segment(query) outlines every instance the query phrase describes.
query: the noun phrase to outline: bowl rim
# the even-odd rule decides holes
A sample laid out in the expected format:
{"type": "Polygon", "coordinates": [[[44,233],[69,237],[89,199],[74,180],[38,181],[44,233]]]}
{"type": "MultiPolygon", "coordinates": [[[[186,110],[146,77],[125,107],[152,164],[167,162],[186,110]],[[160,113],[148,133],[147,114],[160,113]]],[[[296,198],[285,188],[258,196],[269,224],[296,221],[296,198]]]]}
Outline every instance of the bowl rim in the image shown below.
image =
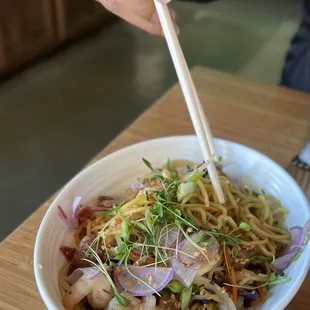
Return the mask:
{"type": "MultiPolygon", "coordinates": [[[[184,140],[197,140],[196,135],[176,135],[172,136],[168,136],[147,140],[132,144],[117,150],[101,158],[95,162],[84,168],[80,171],[61,188],[58,193],[49,206],[42,220],[37,232],[34,249],[34,255],[33,266],[36,284],[44,304],[50,309],[59,309],[49,292],[45,288],[44,281],[41,275],[40,269],[42,268],[39,263],[39,259],[42,246],[40,239],[44,232],[47,228],[46,223],[51,212],[53,212],[55,203],[58,199],[77,179],[81,177],[91,169],[93,169],[102,164],[102,162],[107,160],[114,156],[119,156],[123,153],[125,153],[129,150],[133,151],[142,145],[153,144],[160,142],[180,140],[184,143],[184,140]]],[[[220,141],[234,145],[242,149],[249,151],[258,155],[266,161],[273,164],[280,174],[291,181],[294,185],[299,195],[302,199],[305,205],[309,207],[309,203],[305,195],[293,177],[283,168],[276,162],[264,154],[252,148],[236,142],[220,138],[213,138],[217,141],[220,141]]],[[[271,310],[276,310],[283,309],[287,306],[297,293],[307,275],[310,265],[310,248],[308,251],[304,251],[303,255],[307,255],[308,259],[305,260],[305,264],[303,264],[297,277],[294,278],[297,285],[291,287],[285,296],[277,302],[277,303],[271,310]]]]}

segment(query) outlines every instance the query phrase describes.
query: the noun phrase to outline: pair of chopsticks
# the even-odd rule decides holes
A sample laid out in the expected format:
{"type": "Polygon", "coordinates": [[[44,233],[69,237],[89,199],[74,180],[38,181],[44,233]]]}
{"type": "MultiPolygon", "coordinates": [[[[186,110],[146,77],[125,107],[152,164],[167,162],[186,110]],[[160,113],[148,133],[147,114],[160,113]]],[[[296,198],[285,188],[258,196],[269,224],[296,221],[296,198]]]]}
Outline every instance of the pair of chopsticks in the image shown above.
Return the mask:
{"type": "Polygon", "coordinates": [[[205,161],[209,162],[207,169],[213,186],[218,199],[221,204],[225,202],[223,191],[220,183],[218,174],[215,163],[219,160],[215,147],[213,137],[206,117],[202,107],[188,67],[179,42],[167,5],[154,0],[155,5],[162,27],[175,68],[185,99],[201,149],[205,161]]]}

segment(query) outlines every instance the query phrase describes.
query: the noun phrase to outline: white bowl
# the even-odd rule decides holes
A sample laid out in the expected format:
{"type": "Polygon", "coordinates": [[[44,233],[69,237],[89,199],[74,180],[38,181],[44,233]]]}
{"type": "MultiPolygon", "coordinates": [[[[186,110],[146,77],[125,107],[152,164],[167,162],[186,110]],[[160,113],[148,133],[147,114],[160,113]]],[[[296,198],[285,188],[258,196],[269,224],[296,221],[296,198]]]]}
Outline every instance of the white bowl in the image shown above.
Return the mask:
{"type": "MultiPolygon", "coordinates": [[[[63,309],[57,277],[59,268],[66,262],[59,250],[60,246],[71,242],[72,235],[68,231],[58,217],[57,212],[57,206],[61,205],[65,211],[70,212],[73,199],[78,195],[84,196],[82,202],[89,202],[96,197],[103,194],[111,196],[118,196],[137,176],[142,176],[148,172],[148,168],[143,164],[141,157],[146,158],[156,166],[162,165],[169,159],[185,159],[200,162],[202,158],[196,138],[192,136],[180,136],[151,140],[131,146],[116,152],[100,160],[80,173],[66,185],[51,205],[44,218],[37,235],[34,253],[34,269],[36,281],[43,300],[48,309],[63,309]]],[[[226,174],[238,182],[252,186],[257,189],[262,189],[278,198],[290,212],[286,224],[288,228],[297,225],[303,226],[310,215],[308,203],[302,191],[290,175],[277,164],[257,151],[238,144],[216,138],[216,145],[218,152],[223,158],[226,174]]],[[[308,246],[300,258],[287,269],[287,274],[292,280],[286,284],[276,286],[273,290],[273,294],[260,309],[265,310],[279,310],[284,309],[294,296],[300,287],[307,273],[310,263],[310,247],[308,246]]]]}

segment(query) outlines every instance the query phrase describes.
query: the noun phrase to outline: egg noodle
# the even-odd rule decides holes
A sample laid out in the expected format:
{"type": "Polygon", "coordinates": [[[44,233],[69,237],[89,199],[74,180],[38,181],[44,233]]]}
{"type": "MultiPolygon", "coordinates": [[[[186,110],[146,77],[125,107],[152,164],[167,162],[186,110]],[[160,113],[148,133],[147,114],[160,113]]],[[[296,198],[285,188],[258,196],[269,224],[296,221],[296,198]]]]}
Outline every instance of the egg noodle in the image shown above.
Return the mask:
{"type": "MultiPolygon", "coordinates": [[[[65,309],[81,309],[90,305],[95,309],[180,309],[184,310],[217,309],[248,309],[266,301],[268,288],[273,284],[290,281],[286,278],[277,279],[272,264],[280,250],[291,243],[291,233],[282,227],[288,212],[277,199],[261,191],[257,192],[248,187],[235,184],[219,170],[221,184],[226,201],[223,205],[219,203],[213,187],[206,172],[193,163],[182,161],[169,162],[161,169],[153,169],[150,163],[144,160],[152,171],[149,175],[138,180],[125,200],[118,204],[112,203],[110,210],[94,214],[79,223],[74,235],[77,248],[71,262],[70,278],[78,270],[92,268],[104,274],[105,288],[100,288],[101,296],[97,290],[96,296],[89,283],[87,292],[77,297],[76,286],[85,276],[79,276],[70,287],[66,285],[64,303],[65,309]],[[160,271],[162,278],[156,282],[160,271]],[[102,291],[110,293],[103,296],[102,291]],[[171,272],[170,278],[166,274],[171,272]]],[[[99,280],[95,280],[96,284],[100,286],[99,280]]]]}

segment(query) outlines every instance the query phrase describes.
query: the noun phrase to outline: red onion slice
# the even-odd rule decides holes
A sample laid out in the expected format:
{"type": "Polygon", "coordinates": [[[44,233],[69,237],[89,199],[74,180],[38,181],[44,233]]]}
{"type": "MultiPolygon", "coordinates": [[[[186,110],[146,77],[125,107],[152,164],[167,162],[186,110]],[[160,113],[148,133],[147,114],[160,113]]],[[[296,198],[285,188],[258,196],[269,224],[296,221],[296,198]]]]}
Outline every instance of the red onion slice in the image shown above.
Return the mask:
{"type": "Polygon", "coordinates": [[[207,232],[203,231],[199,231],[201,232],[191,234],[189,237],[191,241],[187,239],[183,240],[179,245],[179,250],[183,252],[177,255],[179,260],[185,267],[194,267],[207,259],[209,261],[213,259],[217,253],[219,249],[219,244],[215,237],[207,232]],[[202,238],[208,238],[201,243],[202,238]],[[203,251],[200,251],[197,247],[203,248],[203,251]],[[193,258],[189,256],[195,256],[193,258]],[[184,253],[189,255],[182,254],[184,253]]]}
{"type": "Polygon", "coordinates": [[[131,190],[134,191],[138,191],[142,189],[143,188],[143,184],[140,183],[139,180],[137,180],[131,183],[131,190]]]}
{"type": "Polygon", "coordinates": [[[184,239],[183,234],[179,228],[171,226],[167,226],[165,227],[160,229],[158,229],[162,231],[162,236],[159,242],[159,243],[162,247],[169,248],[175,248],[177,243],[180,244],[183,239],[184,239]]]}
{"type": "Polygon", "coordinates": [[[79,206],[82,199],[82,196],[77,196],[74,200],[72,206],[72,219],[75,219],[77,221],[76,213],[78,206],[79,206]]]}
{"type": "Polygon", "coordinates": [[[219,250],[219,246],[218,242],[214,236],[205,231],[201,231],[198,233],[194,233],[189,236],[192,241],[185,239],[179,244],[178,248],[181,252],[178,253],[177,257],[172,259],[171,263],[174,270],[174,279],[180,281],[184,286],[189,287],[192,283],[202,263],[213,259],[219,250]],[[200,241],[201,237],[207,237],[209,245],[200,245],[200,241]],[[192,244],[192,242],[197,245],[197,242],[200,247],[204,248],[204,252],[202,254],[197,247],[192,244]]]}
{"type": "Polygon", "coordinates": [[[77,281],[84,275],[88,279],[92,281],[93,280],[99,275],[102,274],[97,268],[93,267],[88,267],[84,268],[79,268],[74,271],[70,276],[68,276],[66,280],[67,282],[70,286],[74,284],[77,281]]]}
{"type": "Polygon", "coordinates": [[[304,227],[296,226],[291,228],[290,230],[292,239],[290,244],[284,248],[284,249],[281,254],[281,256],[276,259],[271,265],[272,269],[277,272],[280,272],[287,268],[292,262],[300,250],[302,250],[306,244],[305,244],[310,228],[310,218],[306,223],[304,227]]]}
{"type": "Polygon", "coordinates": [[[192,284],[195,277],[201,265],[201,263],[195,265],[195,267],[186,267],[177,260],[179,259],[172,259],[171,265],[174,270],[173,279],[178,280],[183,286],[188,287],[192,284]]]}
{"type": "Polygon", "coordinates": [[[281,255],[285,255],[291,253],[296,247],[296,245],[302,245],[305,239],[304,229],[303,228],[299,226],[295,226],[290,229],[291,239],[291,243],[284,248],[281,254],[281,255]]]}
{"type": "Polygon", "coordinates": [[[128,270],[125,266],[120,266],[115,268],[114,279],[118,286],[122,288],[130,293],[134,296],[144,296],[151,295],[162,290],[172,280],[173,272],[173,268],[161,267],[144,267],[128,266],[128,270]]]}
{"type": "Polygon", "coordinates": [[[77,207],[79,206],[81,199],[82,201],[82,196],[77,196],[74,200],[72,206],[72,213],[70,218],[62,208],[59,205],[57,210],[60,218],[67,226],[67,227],[71,229],[75,229],[77,228],[79,224],[78,220],[76,216],[77,207]]]}

